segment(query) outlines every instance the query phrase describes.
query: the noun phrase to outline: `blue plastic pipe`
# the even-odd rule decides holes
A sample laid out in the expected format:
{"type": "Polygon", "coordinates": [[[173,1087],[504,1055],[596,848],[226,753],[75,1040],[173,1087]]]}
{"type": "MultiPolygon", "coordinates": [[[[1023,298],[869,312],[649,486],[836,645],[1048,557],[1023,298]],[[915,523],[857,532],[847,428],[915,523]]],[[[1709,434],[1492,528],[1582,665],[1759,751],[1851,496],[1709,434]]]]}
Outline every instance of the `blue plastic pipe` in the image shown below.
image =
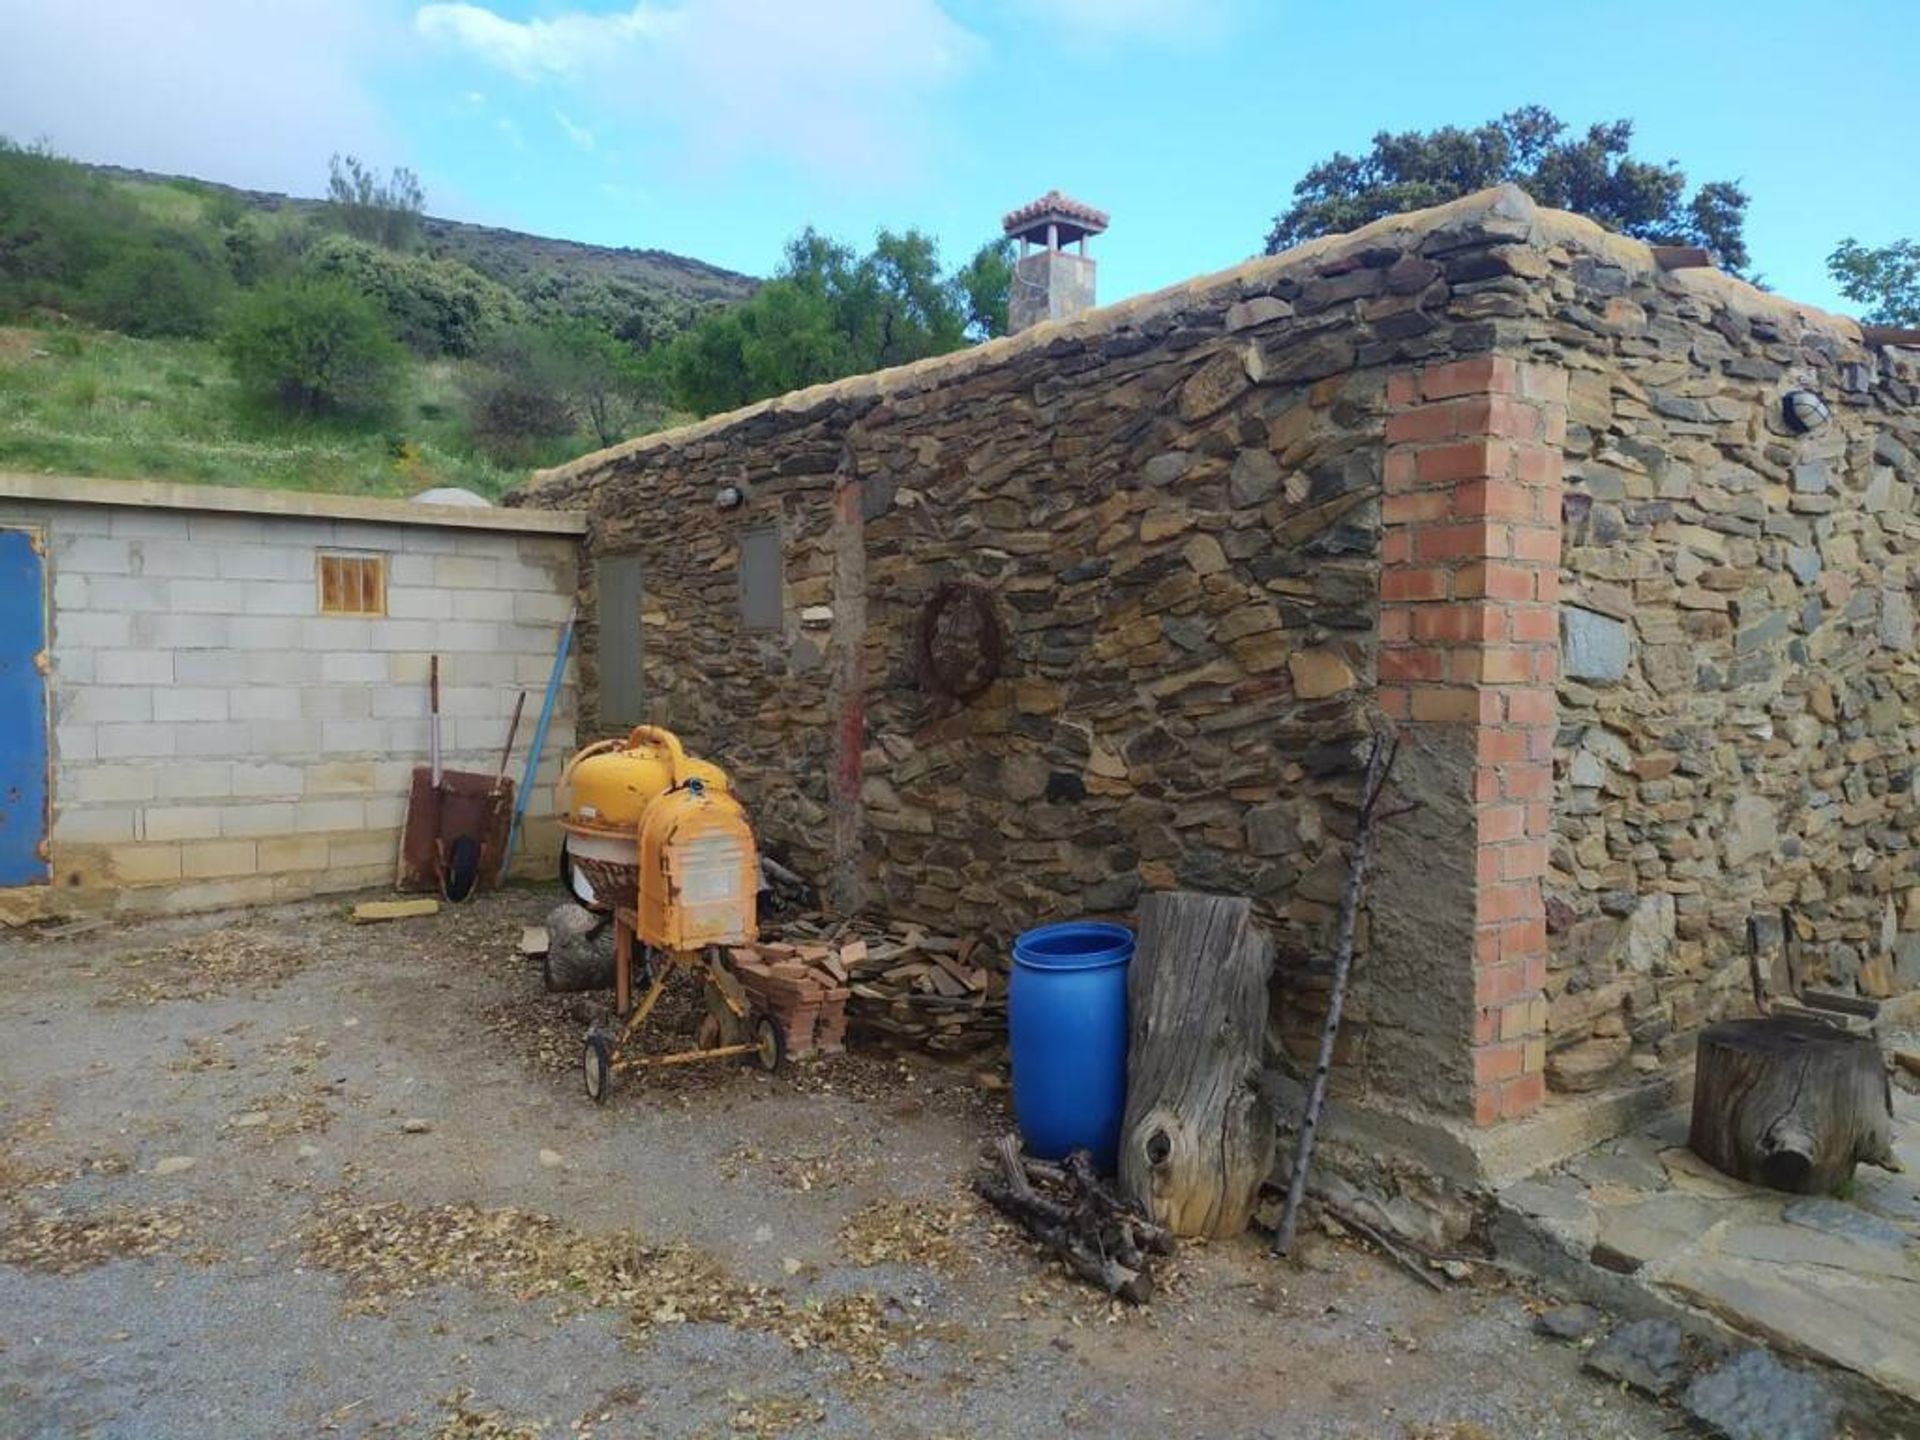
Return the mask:
{"type": "Polygon", "coordinates": [[[505,883],[514,852],[518,835],[534,784],[536,772],[543,752],[550,723],[563,680],[578,610],[570,613],[561,634],[553,666],[515,802],[510,828],[498,876],[498,883],[505,883]]]}

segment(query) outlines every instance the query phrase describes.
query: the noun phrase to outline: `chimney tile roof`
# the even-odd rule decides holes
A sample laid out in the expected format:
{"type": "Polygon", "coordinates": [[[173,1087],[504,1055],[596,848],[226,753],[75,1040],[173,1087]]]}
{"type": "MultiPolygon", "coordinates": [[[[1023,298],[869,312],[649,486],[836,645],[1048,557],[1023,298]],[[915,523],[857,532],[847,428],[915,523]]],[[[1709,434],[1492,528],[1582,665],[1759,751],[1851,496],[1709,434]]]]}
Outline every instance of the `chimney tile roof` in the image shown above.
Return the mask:
{"type": "Polygon", "coordinates": [[[1110,215],[1062,194],[1058,189],[1050,189],[1045,195],[1008,213],[1003,220],[1004,232],[1011,235],[1052,218],[1060,220],[1092,234],[1102,233],[1108,226],[1110,215]]]}

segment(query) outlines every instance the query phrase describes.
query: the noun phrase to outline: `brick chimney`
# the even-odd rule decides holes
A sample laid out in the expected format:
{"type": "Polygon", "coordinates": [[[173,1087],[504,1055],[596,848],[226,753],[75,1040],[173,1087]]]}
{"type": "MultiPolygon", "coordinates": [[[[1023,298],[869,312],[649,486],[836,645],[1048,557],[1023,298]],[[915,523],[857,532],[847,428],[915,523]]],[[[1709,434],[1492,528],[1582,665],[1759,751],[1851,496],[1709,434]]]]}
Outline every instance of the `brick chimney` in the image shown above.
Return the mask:
{"type": "Polygon", "coordinates": [[[1087,238],[1106,230],[1109,216],[1051,189],[1046,195],[1009,213],[1002,223],[1007,236],[1018,241],[1021,248],[1014,267],[1009,299],[1008,333],[1015,333],[1041,322],[1069,317],[1095,306],[1095,262],[1086,253],[1087,238]]]}

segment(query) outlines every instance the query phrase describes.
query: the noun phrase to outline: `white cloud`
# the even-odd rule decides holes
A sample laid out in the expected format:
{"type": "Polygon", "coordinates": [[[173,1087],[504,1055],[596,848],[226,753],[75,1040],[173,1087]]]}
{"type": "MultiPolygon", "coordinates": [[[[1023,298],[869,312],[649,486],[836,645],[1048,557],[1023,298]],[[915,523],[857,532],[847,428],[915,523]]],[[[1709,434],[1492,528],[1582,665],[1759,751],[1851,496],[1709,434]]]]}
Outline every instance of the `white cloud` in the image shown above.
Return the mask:
{"type": "Polygon", "coordinates": [[[373,0],[180,0],[162,5],[145,0],[9,0],[0,51],[0,132],[22,141],[45,137],[61,154],[158,170],[194,174],[238,184],[314,193],[323,184],[330,153],[352,151],[374,161],[390,156],[391,138],[364,78],[393,37],[373,0]]]}
{"type": "Polygon", "coordinates": [[[590,152],[596,148],[596,138],[592,130],[575,122],[562,111],[555,109],[553,114],[556,121],[569,140],[578,148],[590,152]]]}
{"type": "Polygon", "coordinates": [[[524,81],[575,76],[607,58],[609,50],[664,37],[676,23],[675,17],[638,5],[630,12],[603,14],[571,11],[551,19],[509,20],[480,5],[465,3],[434,3],[423,6],[416,12],[416,29],[428,39],[448,41],[524,81]]]}
{"type": "Polygon", "coordinates": [[[644,0],[628,9],[608,12],[573,10],[520,22],[473,3],[431,3],[415,12],[415,29],[425,38],[529,85],[562,92],[572,115],[637,122],[675,134],[682,143],[682,158],[695,168],[772,154],[821,172],[882,178],[911,167],[929,134],[932,98],[970,69],[983,44],[932,0],[844,0],[816,5],[784,0],[644,0]]]}
{"type": "Polygon", "coordinates": [[[1078,40],[1101,42],[1139,40],[1203,42],[1218,39],[1228,26],[1236,0],[1006,0],[1011,11],[1039,18],[1078,40]]]}

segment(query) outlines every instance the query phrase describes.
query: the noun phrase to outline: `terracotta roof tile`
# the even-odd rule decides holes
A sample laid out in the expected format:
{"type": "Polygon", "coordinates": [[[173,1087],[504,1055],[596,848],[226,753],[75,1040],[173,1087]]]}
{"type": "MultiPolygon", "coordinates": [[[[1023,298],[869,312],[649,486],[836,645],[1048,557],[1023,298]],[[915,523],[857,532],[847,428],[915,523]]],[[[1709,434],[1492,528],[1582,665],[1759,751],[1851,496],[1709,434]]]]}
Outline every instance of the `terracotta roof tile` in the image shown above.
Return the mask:
{"type": "Polygon", "coordinates": [[[1013,234],[1051,216],[1078,226],[1091,234],[1105,231],[1109,222],[1108,214],[1064,195],[1055,188],[1041,197],[1008,213],[1002,222],[1006,233],[1013,234]]]}

